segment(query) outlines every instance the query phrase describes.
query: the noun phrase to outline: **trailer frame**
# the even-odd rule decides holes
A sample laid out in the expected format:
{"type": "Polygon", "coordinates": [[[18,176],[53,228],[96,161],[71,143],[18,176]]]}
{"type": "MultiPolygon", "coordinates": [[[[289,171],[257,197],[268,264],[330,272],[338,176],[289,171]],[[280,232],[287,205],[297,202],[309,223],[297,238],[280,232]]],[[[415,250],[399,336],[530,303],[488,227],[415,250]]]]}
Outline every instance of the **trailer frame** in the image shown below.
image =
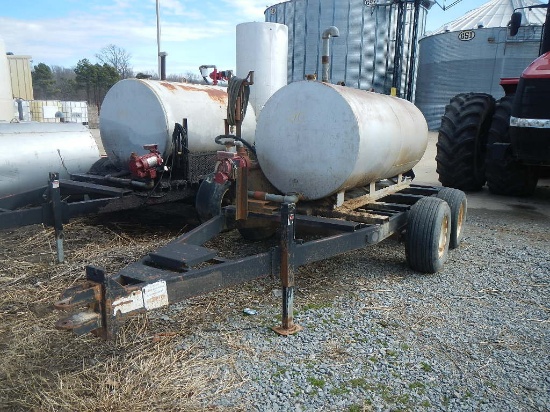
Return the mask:
{"type": "Polygon", "coordinates": [[[289,335],[302,329],[293,322],[294,291],[296,286],[295,270],[300,266],[378,243],[392,235],[401,235],[406,229],[411,207],[425,197],[436,197],[442,187],[411,185],[406,188],[390,194],[349,214],[347,220],[343,214],[337,218],[304,215],[296,213],[296,203],[284,203],[270,214],[248,211],[248,220],[260,219],[277,222],[279,230],[278,245],[251,256],[229,259],[219,256],[216,250],[205,248],[203,244],[231,226],[235,221],[237,206],[225,206],[220,214],[114,274],[108,275],[103,269],[91,266],[86,267],[86,280],[66,290],[54,305],[57,309],[74,312],[56,322],[57,329],[72,331],[78,335],[90,332],[105,339],[114,339],[121,325],[128,317],[175,303],[194,296],[259,278],[278,275],[281,281],[282,293],[282,324],[273,328],[278,334],[289,335]],[[322,236],[306,241],[296,238],[296,231],[305,228],[319,232],[322,236]],[[354,221],[358,213],[363,213],[367,218],[362,222],[354,221]]]}

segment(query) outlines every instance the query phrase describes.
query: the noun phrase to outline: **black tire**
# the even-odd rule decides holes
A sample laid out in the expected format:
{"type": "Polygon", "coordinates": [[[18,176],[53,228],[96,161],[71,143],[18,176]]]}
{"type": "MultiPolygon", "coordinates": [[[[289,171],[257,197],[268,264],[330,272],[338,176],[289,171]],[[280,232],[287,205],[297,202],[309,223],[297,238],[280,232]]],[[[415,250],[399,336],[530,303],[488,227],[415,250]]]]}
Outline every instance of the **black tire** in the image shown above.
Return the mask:
{"type": "Polygon", "coordinates": [[[267,239],[273,236],[277,232],[277,228],[271,225],[264,227],[257,227],[237,228],[243,238],[248,241],[259,241],[267,239]]]}
{"type": "Polygon", "coordinates": [[[440,199],[433,197],[426,197],[421,199],[411,207],[408,213],[407,234],[405,243],[407,262],[412,269],[420,272],[429,273],[435,273],[441,269],[447,258],[449,248],[451,217],[451,212],[447,203],[440,199]]]}
{"type": "Polygon", "coordinates": [[[488,133],[494,110],[495,99],[491,96],[483,93],[468,93],[457,95],[451,99],[450,103],[446,106],[438,136],[436,161],[439,180],[443,186],[469,191],[480,190],[485,183],[485,157],[488,133]]]}
{"type": "Polygon", "coordinates": [[[487,184],[491,192],[498,195],[513,196],[531,196],[535,190],[538,180],[538,167],[522,164],[514,158],[512,148],[510,145],[509,125],[513,101],[513,96],[506,96],[497,101],[495,112],[489,132],[488,143],[488,154],[486,164],[486,168],[487,184]],[[500,144],[502,148],[497,148],[500,144]],[[508,145],[504,147],[503,143],[508,145]]]}
{"type": "Polygon", "coordinates": [[[444,200],[449,205],[451,213],[451,228],[449,245],[449,249],[454,249],[458,247],[463,239],[465,222],[467,217],[467,199],[465,193],[457,189],[447,188],[442,188],[437,195],[437,198],[444,200]]]}
{"type": "Polygon", "coordinates": [[[228,182],[221,184],[214,182],[214,175],[210,174],[200,184],[195,200],[195,207],[200,221],[205,222],[215,216],[221,214],[221,210],[224,203],[231,203],[228,201],[229,190],[232,183],[228,182]]]}

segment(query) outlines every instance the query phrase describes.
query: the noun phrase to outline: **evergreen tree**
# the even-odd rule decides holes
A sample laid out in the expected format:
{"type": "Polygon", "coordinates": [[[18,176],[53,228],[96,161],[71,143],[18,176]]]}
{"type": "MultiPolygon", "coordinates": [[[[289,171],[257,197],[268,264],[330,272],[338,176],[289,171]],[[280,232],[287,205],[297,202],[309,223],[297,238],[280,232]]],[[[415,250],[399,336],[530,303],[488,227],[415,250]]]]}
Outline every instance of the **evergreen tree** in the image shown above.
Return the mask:
{"type": "Polygon", "coordinates": [[[38,65],[34,66],[34,69],[32,73],[32,77],[34,93],[36,100],[46,100],[54,98],[58,90],[55,86],[56,84],[51,68],[47,65],[43,63],[39,63],[38,65]]]}

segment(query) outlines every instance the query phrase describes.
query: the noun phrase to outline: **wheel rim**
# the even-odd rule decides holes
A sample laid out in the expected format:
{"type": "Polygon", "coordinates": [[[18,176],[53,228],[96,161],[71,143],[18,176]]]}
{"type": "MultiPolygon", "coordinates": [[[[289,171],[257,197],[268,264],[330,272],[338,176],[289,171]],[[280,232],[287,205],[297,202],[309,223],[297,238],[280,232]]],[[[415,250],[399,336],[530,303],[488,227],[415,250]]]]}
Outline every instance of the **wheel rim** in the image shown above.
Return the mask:
{"type": "Polygon", "coordinates": [[[463,226],[465,213],[465,208],[464,203],[462,203],[459,209],[457,220],[456,235],[456,239],[460,239],[461,234],[463,226]]]}
{"type": "Polygon", "coordinates": [[[440,232],[438,250],[438,257],[441,258],[444,254],[446,250],[447,246],[447,242],[448,236],[447,236],[449,228],[449,220],[447,216],[445,216],[443,220],[441,225],[440,232]]]}

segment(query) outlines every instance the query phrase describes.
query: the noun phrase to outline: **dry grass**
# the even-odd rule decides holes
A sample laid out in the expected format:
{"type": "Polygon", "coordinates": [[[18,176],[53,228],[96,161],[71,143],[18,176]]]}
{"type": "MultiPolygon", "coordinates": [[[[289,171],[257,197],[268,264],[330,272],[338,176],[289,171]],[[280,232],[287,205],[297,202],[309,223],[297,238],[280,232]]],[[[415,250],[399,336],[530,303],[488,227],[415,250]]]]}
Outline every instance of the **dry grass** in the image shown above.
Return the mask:
{"type": "MultiPolygon", "coordinates": [[[[157,210],[145,209],[74,220],[65,226],[65,250],[66,262],[60,265],[55,263],[54,235],[52,229],[35,226],[0,232],[0,351],[0,410],[27,411],[90,411],[153,410],[171,411],[218,410],[213,406],[220,395],[246,382],[247,377],[240,375],[235,363],[239,353],[253,354],[253,350],[242,338],[241,331],[236,329],[227,318],[252,304],[279,306],[279,301],[271,295],[273,288],[278,287],[278,280],[265,279],[189,300],[177,313],[160,310],[133,319],[125,324],[115,342],[104,342],[91,335],[79,337],[53,329],[61,314],[51,306],[63,290],[83,278],[85,266],[89,264],[101,267],[113,273],[189,229],[188,216],[166,215],[157,210]],[[212,348],[197,345],[183,350],[179,347],[182,337],[196,332],[217,333],[221,345],[226,349],[223,356],[211,357],[212,348]],[[165,313],[171,319],[168,323],[161,319],[165,313]]],[[[334,286],[341,290],[354,287],[331,275],[333,269],[340,264],[339,258],[300,268],[299,304],[322,304],[334,298],[334,286]]],[[[243,242],[237,232],[229,232],[208,245],[222,251],[247,255],[269,246],[243,242]]],[[[247,410],[245,405],[236,410],[247,410]]]]}
{"type": "Polygon", "coordinates": [[[188,331],[190,323],[197,321],[197,313],[204,313],[208,305],[199,305],[192,315],[183,312],[178,324],[172,325],[170,333],[159,335],[159,325],[145,316],[136,318],[126,324],[115,342],[103,342],[90,335],[79,337],[56,330],[52,327],[61,314],[53,309],[52,304],[63,290],[82,277],[86,264],[94,264],[113,272],[163,244],[185,230],[186,224],[181,218],[169,219],[169,225],[161,225],[146,212],[139,211],[123,214],[77,220],[65,226],[66,263],[59,265],[55,263],[53,230],[36,226],[1,232],[0,285],[2,289],[0,302],[0,410],[68,411],[167,410],[201,410],[211,402],[202,395],[207,386],[217,385],[219,393],[240,383],[238,378],[220,378],[219,366],[231,364],[232,359],[210,359],[198,348],[177,349],[177,338],[188,331]]]}

